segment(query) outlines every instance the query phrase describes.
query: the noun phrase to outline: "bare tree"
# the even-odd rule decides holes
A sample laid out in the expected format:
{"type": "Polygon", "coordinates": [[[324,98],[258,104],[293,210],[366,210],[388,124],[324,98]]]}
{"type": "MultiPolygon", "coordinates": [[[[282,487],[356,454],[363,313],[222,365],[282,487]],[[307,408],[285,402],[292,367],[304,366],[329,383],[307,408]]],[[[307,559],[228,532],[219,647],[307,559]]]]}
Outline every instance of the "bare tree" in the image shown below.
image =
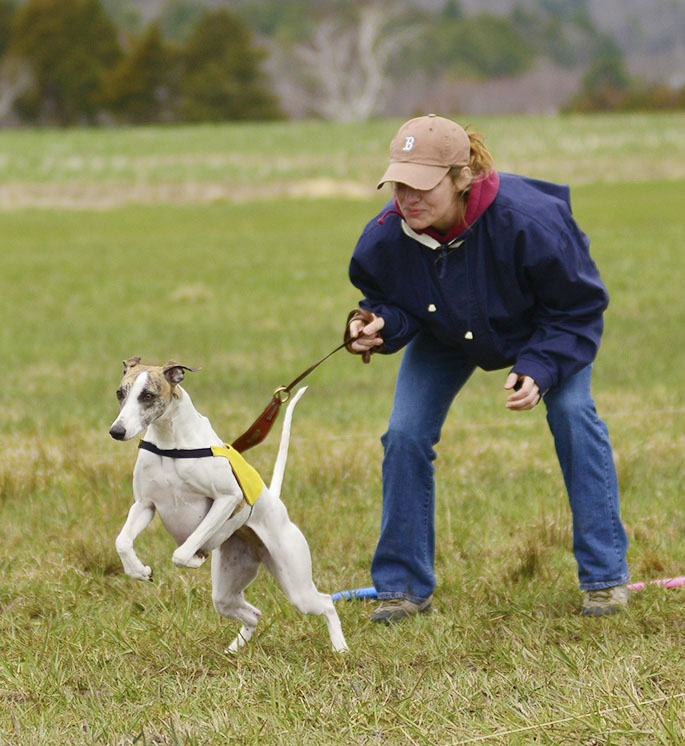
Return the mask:
{"type": "Polygon", "coordinates": [[[326,17],[315,23],[313,33],[309,42],[299,44],[295,49],[296,56],[306,67],[306,75],[312,89],[315,112],[327,119],[341,121],[364,121],[374,114],[381,103],[389,65],[420,32],[420,25],[397,21],[397,8],[390,2],[365,2],[359,4],[351,17],[326,17]]]}
{"type": "Polygon", "coordinates": [[[33,78],[28,64],[18,58],[6,57],[0,64],[0,126],[7,124],[11,120],[14,103],[33,83],[33,78]]]}

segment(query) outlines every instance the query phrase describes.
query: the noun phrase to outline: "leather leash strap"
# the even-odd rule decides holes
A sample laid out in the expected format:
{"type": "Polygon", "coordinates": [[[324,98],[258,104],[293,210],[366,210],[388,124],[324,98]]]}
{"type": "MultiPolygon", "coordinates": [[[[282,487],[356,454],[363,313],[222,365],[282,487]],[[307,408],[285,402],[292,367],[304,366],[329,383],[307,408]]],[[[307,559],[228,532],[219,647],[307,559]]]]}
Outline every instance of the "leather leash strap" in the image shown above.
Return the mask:
{"type": "Polygon", "coordinates": [[[235,440],[232,445],[237,451],[242,452],[260,443],[266,438],[278,415],[281,405],[290,399],[291,390],[295,386],[332,355],[347,345],[347,340],[312,365],[297,377],[287,386],[280,386],[274,392],[272,399],[264,410],[246,432],[235,440]]]}
{"type": "MultiPolygon", "coordinates": [[[[242,452],[262,442],[270,431],[278,415],[281,405],[289,400],[292,389],[319,366],[334,354],[345,347],[349,347],[354,338],[349,334],[349,324],[354,318],[358,318],[368,323],[374,318],[371,313],[362,309],[351,311],[348,317],[343,343],[339,345],[312,365],[299,375],[287,386],[279,386],[274,392],[272,399],[264,410],[250,427],[230,445],[238,451],[242,452]]],[[[362,354],[364,362],[369,362],[370,352],[362,354]]]]}

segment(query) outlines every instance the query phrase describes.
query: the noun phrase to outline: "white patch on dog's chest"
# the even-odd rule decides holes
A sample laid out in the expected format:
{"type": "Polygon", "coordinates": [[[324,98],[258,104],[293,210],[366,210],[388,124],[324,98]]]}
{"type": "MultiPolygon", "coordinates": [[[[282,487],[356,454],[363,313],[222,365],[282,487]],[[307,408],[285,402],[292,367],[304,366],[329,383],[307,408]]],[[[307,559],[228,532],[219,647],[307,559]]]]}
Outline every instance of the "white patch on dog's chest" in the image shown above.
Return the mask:
{"type": "Polygon", "coordinates": [[[177,542],[181,543],[192,533],[209,511],[212,501],[208,496],[197,491],[191,486],[181,480],[175,470],[173,462],[163,459],[159,465],[144,465],[143,470],[144,478],[139,480],[144,498],[152,502],[164,526],[177,542]]]}
{"type": "Polygon", "coordinates": [[[181,509],[192,507],[198,504],[204,506],[212,503],[207,494],[194,490],[192,485],[182,482],[176,475],[161,469],[148,483],[146,490],[148,496],[153,502],[158,510],[162,510],[166,508],[181,509]]]}
{"type": "Polygon", "coordinates": [[[154,503],[159,517],[167,530],[180,545],[197,527],[210,510],[213,501],[206,496],[192,493],[177,483],[171,483],[165,488],[158,484],[150,484],[151,490],[148,494],[150,498],[154,503]]]}

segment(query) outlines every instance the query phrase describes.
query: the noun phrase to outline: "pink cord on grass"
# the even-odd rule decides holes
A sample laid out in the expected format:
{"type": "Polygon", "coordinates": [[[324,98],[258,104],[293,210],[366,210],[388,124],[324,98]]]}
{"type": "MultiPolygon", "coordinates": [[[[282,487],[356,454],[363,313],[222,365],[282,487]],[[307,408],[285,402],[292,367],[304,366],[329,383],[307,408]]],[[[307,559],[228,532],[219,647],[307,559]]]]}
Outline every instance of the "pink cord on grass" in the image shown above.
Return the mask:
{"type": "MultiPolygon", "coordinates": [[[[685,586],[685,576],[660,579],[644,582],[636,582],[627,586],[630,591],[641,591],[649,585],[655,585],[667,588],[673,588],[685,586]]],[[[332,599],[336,602],[342,599],[352,600],[353,599],[363,599],[376,598],[377,594],[374,587],[365,587],[352,590],[348,590],[342,591],[332,594],[332,599]]]]}
{"type": "Polygon", "coordinates": [[[666,578],[644,582],[637,582],[628,585],[628,589],[632,591],[640,591],[649,585],[655,585],[667,588],[673,588],[685,586],[685,576],[678,576],[680,577],[666,578]]]}

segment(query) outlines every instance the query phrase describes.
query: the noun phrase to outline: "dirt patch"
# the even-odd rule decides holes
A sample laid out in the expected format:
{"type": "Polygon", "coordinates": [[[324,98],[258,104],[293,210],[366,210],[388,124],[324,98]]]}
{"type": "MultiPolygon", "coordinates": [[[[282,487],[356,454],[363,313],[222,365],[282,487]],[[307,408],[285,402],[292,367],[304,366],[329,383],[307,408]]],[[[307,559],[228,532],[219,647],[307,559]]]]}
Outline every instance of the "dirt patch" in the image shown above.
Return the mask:
{"type": "Polygon", "coordinates": [[[373,186],[353,181],[338,181],[331,179],[312,179],[295,182],[237,186],[221,183],[193,182],[145,184],[133,184],[51,183],[47,184],[27,183],[14,183],[0,184],[0,209],[6,210],[33,207],[68,209],[109,209],[132,204],[199,204],[217,202],[237,203],[284,198],[330,198],[367,199],[375,193],[373,186]]]}

